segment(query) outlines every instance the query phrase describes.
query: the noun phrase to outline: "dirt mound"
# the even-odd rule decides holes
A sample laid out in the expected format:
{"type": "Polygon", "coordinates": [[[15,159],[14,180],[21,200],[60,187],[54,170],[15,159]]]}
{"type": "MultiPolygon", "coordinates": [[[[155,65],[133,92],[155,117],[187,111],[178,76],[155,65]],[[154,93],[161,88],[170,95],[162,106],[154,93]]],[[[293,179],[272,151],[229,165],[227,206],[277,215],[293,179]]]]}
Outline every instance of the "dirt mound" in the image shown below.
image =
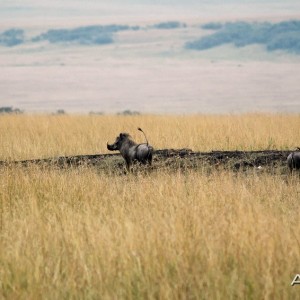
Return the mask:
{"type": "Polygon", "coordinates": [[[286,165],[286,159],[288,155],[291,151],[270,150],[254,151],[223,151],[201,152],[194,152],[188,149],[175,150],[171,149],[166,150],[158,150],[157,153],[158,157],[164,158],[171,157],[183,158],[193,160],[199,160],[203,162],[207,163],[211,165],[227,165],[233,167],[234,169],[238,169],[242,167],[264,167],[269,166],[277,167],[286,165]]]}
{"type": "MultiPolygon", "coordinates": [[[[215,167],[220,167],[220,166],[234,170],[243,170],[251,168],[266,169],[282,168],[286,169],[286,158],[291,151],[272,150],[252,151],[222,151],[200,152],[195,152],[190,149],[162,149],[155,151],[154,155],[152,168],[170,168],[174,169],[183,168],[188,169],[192,168],[215,167]]],[[[20,165],[27,166],[32,164],[56,166],[60,167],[81,166],[95,166],[101,169],[120,169],[125,165],[123,159],[120,154],[96,154],[94,155],[84,155],[61,157],[42,159],[29,160],[9,162],[1,161],[1,165],[19,164],[20,165]]]]}

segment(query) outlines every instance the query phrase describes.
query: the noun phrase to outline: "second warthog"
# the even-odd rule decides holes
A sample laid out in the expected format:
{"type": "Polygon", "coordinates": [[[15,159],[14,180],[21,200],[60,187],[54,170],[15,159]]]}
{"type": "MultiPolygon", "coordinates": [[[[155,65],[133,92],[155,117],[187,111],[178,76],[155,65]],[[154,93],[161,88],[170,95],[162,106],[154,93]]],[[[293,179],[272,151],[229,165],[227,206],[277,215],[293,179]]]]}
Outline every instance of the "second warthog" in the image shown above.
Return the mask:
{"type": "MultiPolygon", "coordinates": [[[[291,172],[294,170],[299,170],[300,168],[300,151],[294,151],[288,155],[287,159],[287,163],[289,168],[291,172]]],[[[299,146],[298,148],[297,146],[297,150],[300,150],[299,146]]]]}
{"type": "Polygon", "coordinates": [[[127,170],[129,170],[133,162],[137,161],[143,164],[147,164],[152,165],[153,150],[154,151],[153,147],[149,144],[145,134],[141,128],[137,129],[143,133],[147,142],[145,143],[138,144],[132,140],[131,136],[127,133],[120,133],[116,140],[113,144],[107,144],[107,150],[114,151],[119,150],[126,163],[127,170]]]}

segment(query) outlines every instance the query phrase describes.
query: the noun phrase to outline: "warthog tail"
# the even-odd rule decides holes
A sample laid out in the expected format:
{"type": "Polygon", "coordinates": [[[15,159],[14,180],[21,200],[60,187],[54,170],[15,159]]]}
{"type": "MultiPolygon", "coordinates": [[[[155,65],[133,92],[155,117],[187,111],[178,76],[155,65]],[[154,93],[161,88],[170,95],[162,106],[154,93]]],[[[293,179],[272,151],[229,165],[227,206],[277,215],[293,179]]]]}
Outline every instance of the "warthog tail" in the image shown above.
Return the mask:
{"type": "Polygon", "coordinates": [[[139,127],[138,126],[138,130],[142,132],[143,133],[147,143],[147,147],[149,144],[147,138],[143,130],[139,127]]]}

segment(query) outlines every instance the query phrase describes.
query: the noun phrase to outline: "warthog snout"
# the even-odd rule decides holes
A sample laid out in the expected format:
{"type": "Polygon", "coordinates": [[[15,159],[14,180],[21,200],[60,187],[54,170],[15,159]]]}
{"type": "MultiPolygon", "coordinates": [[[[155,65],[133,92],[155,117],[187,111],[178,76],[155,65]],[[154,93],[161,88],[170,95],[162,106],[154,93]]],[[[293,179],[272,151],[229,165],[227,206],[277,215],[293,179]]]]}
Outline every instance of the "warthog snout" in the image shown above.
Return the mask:
{"type": "Polygon", "coordinates": [[[110,145],[110,144],[107,143],[107,149],[111,151],[113,151],[118,150],[115,144],[110,145]]]}
{"type": "MultiPolygon", "coordinates": [[[[131,137],[128,133],[121,133],[116,139],[114,143],[112,144],[107,143],[107,150],[114,151],[119,150],[121,154],[125,160],[128,171],[135,160],[143,164],[147,164],[151,165],[152,161],[153,152],[153,148],[148,142],[146,136],[145,136],[147,143],[138,144],[133,141],[131,137]]],[[[142,129],[139,128],[137,129],[144,133],[142,129]]]]}

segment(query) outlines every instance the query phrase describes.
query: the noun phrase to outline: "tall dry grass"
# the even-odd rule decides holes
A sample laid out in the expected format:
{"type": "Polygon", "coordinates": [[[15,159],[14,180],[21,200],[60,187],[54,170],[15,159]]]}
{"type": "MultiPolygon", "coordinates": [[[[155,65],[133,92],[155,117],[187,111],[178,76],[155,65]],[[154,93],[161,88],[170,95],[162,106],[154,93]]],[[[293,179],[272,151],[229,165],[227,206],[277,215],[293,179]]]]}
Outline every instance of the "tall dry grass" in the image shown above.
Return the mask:
{"type": "Polygon", "coordinates": [[[189,116],[134,116],[130,117],[122,116],[74,116],[64,115],[60,116],[50,115],[38,116],[32,115],[0,116],[0,160],[7,160],[28,159],[64,155],[91,154],[107,152],[106,145],[107,140],[113,141],[119,132],[128,132],[138,141],[144,141],[143,137],[136,127],[142,127],[147,134],[148,138],[155,148],[189,148],[200,151],[223,150],[253,150],[277,148],[282,149],[290,149],[295,147],[300,139],[300,115],[244,114],[246,115],[218,116],[201,115],[189,116]]]}
{"type": "MultiPolygon", "coordinates": [[[[209,175],[204,171],[176,171],[158,170],[145,174],[121,176],[103,173],[95,168],[84,167],[65,169],[32,166],[26,167],[14,166],[0,167],[0,299],[295,299],[299,298],[299,286],[290,287],[293,277],[300,272],[299,209],[300,182],[298,177],[287,178],[279,174],[235,173],[223,170],[214,171],[209,175]]],[[[233,149],[293,148],[300,120],[299,116],[246,115],[242,116],[204,116],[182,117],[147,116],[143,117],[45,116],[0,116],[0,130],[3,143],[0,147],[1,159],[17,159],[105,152],[105,139],[113,139],[119,131],[135,132],[137,126],[143,127],[156,148],[175,147],[189,147],[196,150],[233,149]]],[[[142,139],[137,131],[133,136],[142,139]]]]}

